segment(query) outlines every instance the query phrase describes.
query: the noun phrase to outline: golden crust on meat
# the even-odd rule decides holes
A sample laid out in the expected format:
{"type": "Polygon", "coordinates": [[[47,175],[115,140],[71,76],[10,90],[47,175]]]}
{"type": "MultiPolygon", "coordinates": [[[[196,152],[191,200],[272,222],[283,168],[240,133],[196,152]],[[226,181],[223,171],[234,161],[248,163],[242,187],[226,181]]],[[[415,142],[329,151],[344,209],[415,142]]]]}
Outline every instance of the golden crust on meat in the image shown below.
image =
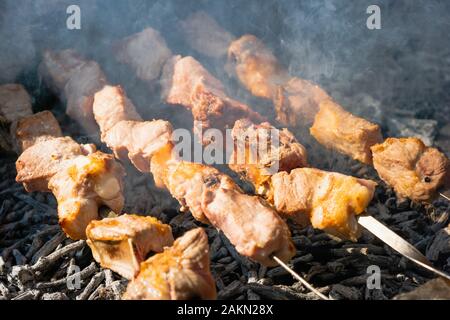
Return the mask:
{"type": "Polygon", "coordinates": [[[210,272],[209,252],[208,239],[204,229],[198,228],[188,232],[174,242],[173,246],[165,249],[163,253],[157,254],[141,264],[141,270],[137,277],[130,282],[122,299],[133,300],[176,300],[199,299],[210,300],[216,298],[216,293],[215,282],[210,272]]]}
{"type": "Polygon", "coordinates": [[[383,143],[375,145],[371,148],[373,154],[374,166],[382,180],[393,187],[399,197],[406,198],[419,202],[424,201],[431,201],[436,195],[436,191],[445,184],[445,180],[450,169],[450,163],[448,158],[442,153],[435,148],[427,147],[420,139],[414,138],[388,138],[383,143]]]}
{"type": "Polygon", "coordinates": [[[91,249],[95,260],[100,263],[102,267],[111,269],[127,279],[131,279],[140,271],[140,263],[144,261],[149,252],[162,252],[164,248],[172,245],[174,240],[172,234],[171,227],[161,222],[153,217],[146,217],[129,214],[125,214],[118,217],[92,221],[87,227],[86,232],[88,238],[87,242],[91,249]]]}

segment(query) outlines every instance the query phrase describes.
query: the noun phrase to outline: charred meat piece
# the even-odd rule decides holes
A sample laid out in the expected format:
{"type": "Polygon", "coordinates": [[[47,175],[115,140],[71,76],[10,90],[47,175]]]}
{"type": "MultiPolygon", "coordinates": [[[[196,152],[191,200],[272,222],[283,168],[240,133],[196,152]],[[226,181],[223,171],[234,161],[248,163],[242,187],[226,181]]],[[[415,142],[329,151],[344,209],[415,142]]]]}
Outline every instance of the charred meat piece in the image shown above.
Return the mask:
{"type": "MultiPolygon", "coordinates": [[[[294,255],[294,248],[290,238],[290,232],[284,221],[270,208],[265,205],[261,199],[244,194],[241,190],[230,178],[211,167],[204,165],[180,160],[173,150],[174,146],[171,140],[171,128],[163,121],[153,121],[147,122],[123,120],[125,114],[121,111],[132,106],[125,97],[111,97],[111,95],[124,95],[122,90],[102,89],[108,90],[107,94],[98,93],[95,98],[94,109],[101,125],[104,112],[100,110],[109,105],[110,115],[117,114],[121,121],[117,121],[115,125],[106,132],[102,132],[102,137],[107,137],[114,131],[114,139],[107,140],[108,145],[117,153],[123,156],[128,156],[142,172],[150,169],[157,185],[166,188],[180,203],[184,209],[190,210],[195,218],[202,222],[209,223],[223,231],[240,253],[266,265],[275,265],[271,255],[275,254],[286,262],[294,255]],[[133,133],[133,127],[138,128],[155,128],[154,133],[133,133]],[[115,103],[109,104],[102,99],[115,102],[122,101],[122,105],[115,103]],[[149,167],[142,165],[146,161],[149,167]]],[[[110,119],[109,123],[116,122],[110,119]]]]}
{"type": "Polygon", "coordinates": [[[364,119],[357,117],[346,111],[330,99],[321,103],[319,112],[316,114],[314,123],[310,130],[311,134],[323,145],[327,147],[348,155],[355,159],[367,164],[372,164],[372,159],[371,146],[383,141],[380,128],[379,126],[364,119]]]}
{"type": "Polygon", "coordinates": [[[188,232],[174,242],[173,246],[141,263],[141,270],[136,278],[129,283],[123,299],[134,300],[176,300],[199,299],[211,300],[216,298],[216,292],[215,283],[210,271],[208,238],[203,229],[197,228],[188,232]]]}
{"type": "Polygon", "coordinates": [[[170,104],[179,104],[192,111],[193,119],[198,123],[193,127],[197,134],[200,134],[202,129],[215,128],[221,130],[232,126],[236,120],[243,118],[247,118],[252,121],[259,122],[265,121],[263,117],[244,104],[227,96],[225,90],[220,81],[212,76],[198,61],[191,57],[175,57],[165,65],[161,82],[162,84],[162,96],[163,100],[170,104]]]}
{"type": "Polygon", "coordinates": [[[265,185],[272,175],[280,171],[285,171],[289,172],[293,169],[307,166],[307,153],[305,148],[299,143],[291,132],[286,129],[279,130],[272,126],[266,122],[256,125],[247,119],[243,119],[236,121],[232,131],[232,137],[235,144],[233,152],[230,159],[230,168],[235,171],[240,173],[255,186],[257,193],[264,194],[266,187],[265,185]]]}
{"type": "Polygon", "coordinates": [[[87,242],[92,251],[94,258],[102,267],[111,269],[127,279],[131,279],[136,276],[140,269],[140,263],[146,259],[148,253],[153,252],[162,252],[164,248],[172,245],[174,240],[172,234],[171,227],[152,217],[146,217],[128,214],[125,214],[118,217],[92,221],[87,227],[86,232],[88,238],[87,242]]]}
{"type": "Polygon", "coordinates": [[[185,20],[180,22],[180,30],[182,30],[187,42],[194,48],[201,53],[211,57],[218,58],[224,56],[226,56],[228,48],[234,37],[220,26],[219,26],[217,22],[213,19],[204,11],[199,11],[192,14],[185,20]]]}
{"type": "Polygon", "coordinates": [[[173,54],[167,46],[165,41],[155,29],[147,28],[141,32],[128,37],[119,42],[115,47],[116,58],[117,58],[119,62],[129,65],[133,70],[139,79],[146,81],[151,81],[157,79],[160,75],[164,64],[173,54]]]}
{"type": "Polygon", "coordinates": [[[29,116],[18,121],[15,127],[15,134],[14,139],[17,151],[20,153],[41,141],[49,140],[55,138],[62,137],[62,131],[54,115],[49,111],[43,111],[29,116]]]}
{"type": "Polygon", "coordinates": [[[371,146],[382,141],[381,132],[379,126],[361,118],[355,116],[346,111],[340,106],[323,90],[318,86],[308,81],[294,77],[290,77],[286,69],[281,66],[270,50],[265,47],[261,40],[251,35],[246,35],[235,41],[229,47],[229,68],[246,88],[255,96],[273,100],[277,113],[278,120],[286,125],[295,126],[309,126],[313,123],[311,133],[319,142],[327,147],[338,151],[366,164],[372,164],[372,157],[370,151],[371,146]]]}
{"type": "Polygon", "coordinates": [[[393,187],[398,196],[402,198],[407,198],[418,202],[431,200],[436,196],[436,192],[445,182],[446,177],[448,177],[450,168],[450,161],[446,156],[435,148],[427,147],[420,139],[414,138],[388,138],[383,143],[372,146],[374,166],[382,180],[393,187]]]}
{"type": "Polygon", "coordinates": [[[359,230],[356,215],[363,213],[373,197],[376,185],[373,181],[356,178],[337,173],[308,168],[293,169],[290,173],[282,172],[273,175],[272,180],[273,204],[277,211],[284,214],[300,224],[307,224],[311,222],[312,226],[339,237],[356,241],[359,234],[359,230]]]}

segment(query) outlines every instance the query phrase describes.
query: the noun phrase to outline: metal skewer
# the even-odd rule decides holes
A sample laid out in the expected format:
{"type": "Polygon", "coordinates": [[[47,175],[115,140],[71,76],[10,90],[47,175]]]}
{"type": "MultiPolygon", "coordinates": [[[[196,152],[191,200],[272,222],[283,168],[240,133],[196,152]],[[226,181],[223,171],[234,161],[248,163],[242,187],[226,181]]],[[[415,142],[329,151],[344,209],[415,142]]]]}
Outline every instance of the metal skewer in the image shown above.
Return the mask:
{"type": "Polygon", "coordinates": [[[450,198],[442,193],[439,193],[439,195],[448,201],[450,201],[450,198]]]}
{"type": "Polygon", "coordinates": [[[414,262],[420,266],[434,273],[439,276],[444,278],[450,281],[450,275],[447,274],[433,267],[432,265],[424,255],[412,245],[398,235],[376,219],[369,215],[365,215],[357,217],[358,223],[369,231],[385,243],[405,257],[414,262]]]}
{"type": "Polygon", "coordinates": [[[316,289],[303,278],[297,273],[294,271],[292,269],[276,256],[273,256],[273,259],[296,279],[302,283],[306,288],[315,294],[320,298],[324,300],[333,300],[326,296],[316,289]]]}

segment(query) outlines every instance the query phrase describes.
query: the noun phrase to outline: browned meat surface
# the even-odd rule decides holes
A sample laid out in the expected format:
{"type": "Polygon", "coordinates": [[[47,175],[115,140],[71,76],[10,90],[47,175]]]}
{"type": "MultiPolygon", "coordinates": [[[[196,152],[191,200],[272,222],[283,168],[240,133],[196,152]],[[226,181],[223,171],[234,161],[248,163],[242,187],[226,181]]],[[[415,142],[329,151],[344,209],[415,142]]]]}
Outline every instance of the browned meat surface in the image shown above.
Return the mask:
{"type": "Polygon", "coordinates": [[[40,71],[44,80],[61,96],[65,98],[67,102],[66,113],[72,118],[78,122],[89,135],[94,135],[99,131],[93,115],[92,109],[94,94],[102,88],[106,83],[106,78],[99,66],[96,62],[86,60],[71,49],[59,52],[46,52],[40,67],[40,71]]]}
{"type": "Polygon", "coordinates": [[[241,83],[255,96],[268,99],[272,99],[277,91],[278,86],[285,84],[290,78],[287,72],[278,62],[276,58],[273,54],[264,44],[260,39],[252,35],[245,35],[240,38],[232,42],[228,50],[228,61],[227,70],[231,73],[237,76],[241,83]]]}
{"type": "Polygon", "coordinates": [[[218,58],[226,55],[228,48],[234,37],[220,26],[219,26],[217,22],[213,19],[204,11],[199,11],[193,14],[192,14],[185,20],[180,22],[180,29],[183,33],[188,43],[199,52],[211,57],[218,58]]]}
{"type": "Polygon", "coordinates": [[[17,151],[20,153],[37,143],[54,138],[62,137],[62,131],[56,119],[50,111],[43,111],[19,120],[15,126],[14,139],[17,151]]]}
{"type": "MultiPolygon", "coordinates": [[[[125,97],[112,97],[112,95],[125,95],[121,89],[104,88],[104,92],[96,95],[93,111],[96,112],[109,105],[111,115],[117,114],[120,121],[109,119],[109,123],[117,123],[106,132],[102,132],[102,137],[107,137],[110,132],[114,132],[114,139],[108,140],[108,145],[118,153],[129,158],[136,163],[136,159],[143,163],[147,162],[157,185],[166,188],[180,203],[186,210],[190,210],[195,218],[203,222],[208,222],[224,232],[240,253],[266,265],[274,265],[271,255],[275,253],[281,259],[288,261],[294,254],[294,248],[290,238],[290,232],[284,221],[271,209],[264,204],[261,199],[244,194],[236,184],[230,178],[212,167],[178,160],[172,141],[166,138],[171,137],[171,131],[166,123],[160,120],[151,122],[129,121],[123,120],[124,114],[121,110],[133,107],[125,97]],[[148,134],[131,134],[134,130],[148,125],[161,133],[147,140],[148,134]],[[117,102],[122,101],[121,107],[117,102]],[[136,148],[137,144],[143,147],[136,148]],[[110,104],[106,101],[115,102],[110,104]]],[[[106,113],[100,111],[98,117],[101,124],[106,113]]],[[[147,168],[138,164],[137,167],[142,170],[147,168]]]]}
{"type": "Polygon", "coordinates": [[[315,117],[314,125],[310,129],[311,134],[323,145],[331,149],[334,149],[366,164],[372,164],[372,154],[370,148],[374,145],[383,141],[380,128],[379,126],[364,119],[357,117],[346,111],[337,104],[330,100],[320,103],[320,110],[315,117]]]}
{"type": "Polygon", "coordinates": [[[318,86],[306,80],[289,76],[287,70],[282,67],[269,49],[265,47],[262,41],[252,35],[244,35],[229,46],[229,70],[234,73],[243,85],[255,96],[273,100],[278,120],[286,125],[295,126],[309,126],[313,123],[311,133],[319,142],[327,147],[338,151],[364,163],[371,164],[372,160],[370,149],[372,145],[382,141],[381,132],[379,126],[361,118],[355,116],[346,111],[340,106],[323,90],[318,86]]]}
{"type": "Polygon", "coordinates": [[[23,184],[27,191],[53,192],[58,202],[58,209],[59,223],[68,236],[74,239],[85,238],[85,229],[90,221],[98,218],[98,207],[104,204],[116,212],[121,212],[124,202],[122,191],[122,180],[124,173],[123,169],[111,156],[97,151],[94,145],[80,145],[69,137],[60,137],[61,131],[58,124],[50,112],[46,111],[20,120],[17,127],[16,136],[17,142],[24,150],[16,162],[16,168],[17,172],[16,181],[23,184]]]}
{"type": "Polygon", "coordinates": [[[95,152],[84,156],[79,156],[72,159],[67,167],[61,168],[49,181],[48,187],[55,196],[58,203],[58,210],[59,224],[67,235],[73,239],[86,239],[86,228],[91,221],[99,218],[98,208],[105,205],[115,212],[121,212],[124,204],[123,189],[123,185],[122,180],[124,175],[124,171],[121,165],[115,161],[112,155],[106,154],[99,152],[95,152]]]}
{"type": "Polygon", "coordinates": [[[160,75],[164,64],[173,54],[167,46],[165,41],[157,31],[151,28],[147,28],[141,32],[128,37],[119,42],[115,47],[116,58],[121,62],[129,65],[133,70],[139,79],[146,81],[151,81],[157,79],[160,75]]]}
{"type": "Polygon", "coordinates": [[[43,141],[28,148],[21,154],[16,162],[17,176],[16,178],[17,182],[22,183],[28,192],[41,191],[50,191],[48,188],[48,182],[58,171],[68,167],[73,158],[85,154],[83,147],[69,137],[62,137],[43,141]]]}
{"type": "Polygon", "coordinates": [[[272,180],[273,204],[277,211],[286,215],[302,225],[311,222],[313,227],[323,230],[328,233],[342,238],[356,241],[359,234],[359,230],[355,215],[363,213],[373,197],[376,185],[373,181],[355,178],[337,173],[308,168],[293,169],[290,173],[282,172],[273,175],[272,180]]]}
{"type": "Polygon", "coordinates": [[[106,86],[95,95],[94,110],[95,118],[101,129],[102,141],[106,143],[114,152],[117,158],[124,160],[129,159],[141,172],[150,172],[150,160],[154,153],[171,141],[172,127],[167,121],[160,120],[148,121],[142,121],[133,104],[128,99],[120,87],[106,86]]]}
{"type": "Polygon", "coordinates": [[[420,139],[414,138],[388,138],[382,143],[372,147],[374,166],[380,176],[385,182],[393,187],[399,197],[406,198],[419,202],[432,200],[436,195],[437,189],[443,185],[450,169],[450,160],[442,153],[434,148],[426,147],[420,139]]]}
{"type": "Polygon", "coordinates": [[[141,264],[141,270],[137,277],[130,282],[122,299],[135,300],[163,300],[216,299],[216,293],[215,283],[210,271],[208,238],[203,229],[198,228],[188,232],[184,235],[176,240],[172,247],[165,249],[163,253],[157,254],[141,264]]]}
{"type": "Polygon", "coordinates": [[[115,272],[128,279],[134,278],[138,273],[140,269],[140,263],[146,259],[148,253],[153,252],[162,252],[164,248],[172,245],[174,241],[172,234],[171,227],[152,217],[146,217],[129,214],[125,214],[117,217],[91,221],[86,230],[87,238],[87,242],[92,251],[93,257],[102,267],[110,269],[115,272]]]}
{"type": "Polygon", "coordinates": [[[0,120],[10,124],[15,122],[24,117],[31,115],[32,113],[31,99],[27,92],[23,86],[18,84],[7,84],[3,85],[0,85],[0,120]]]}
{"type": "Polygon", "coordinates": [[[162,78],[162,96],[164,101],[171,104],[179,104],[191,110],[194,120],[198,123],[193,127],[197,134],[201,129],[215,128],[221,130],[228,127],[232,127],[235,121],[242,118],[248,118],[253,121],[258,122],[264,121],[263,117],[249,108],[248,106],[227,96],[221,82],[210,74],[198,61],[191,57],[175,57],[165,66],[162,78]]]}
{"type": "Polygon", "coordinates": [[[279,130],[272,126],[266,122],[256,125],[247,119],[242,119],[235,122],[232,132],[232,135],[235,145],[233,152],[230,158],[230,168],[235,171],[240,173],[255,186],[257,193],[264,194],[266,190],[265,185],[272,175],[280,171],[289,171],[295,168],[307,166],[307,153],[305,148],[300,144],[289,130],[285,129],[279,130]]]}

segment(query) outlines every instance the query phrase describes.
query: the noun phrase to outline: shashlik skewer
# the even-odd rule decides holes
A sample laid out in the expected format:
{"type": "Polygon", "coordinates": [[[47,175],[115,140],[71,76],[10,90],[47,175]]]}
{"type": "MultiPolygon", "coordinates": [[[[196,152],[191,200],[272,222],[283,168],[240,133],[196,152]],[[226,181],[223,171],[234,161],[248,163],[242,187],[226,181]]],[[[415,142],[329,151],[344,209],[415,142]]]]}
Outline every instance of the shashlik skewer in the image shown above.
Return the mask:
{"type": "Polygon", "coordinates": [[[434,148],[427,147],[418,139],[388,139],[384,141],[378,126],[366,120],[354,116],[342,108],[320,87],[308,81],[290,76],[287,70],[283,68],[271,51],[259,39],[252,35],[245,35],[226,44],[222,41],[217,43],[223,49],[214,51],[207,49],[214,44],[202,42],[202,38],[192,41],[193,36],[207,38],[207,34],[227,33],[214,20],[205,13],[198,11],[183,22],[183,31],[187,36],[190,44],[195,49],[205,54],[211,55],[215,52],[224,53],[223,47],[227,45],[228,59],[227,70],[239,80],[253,95],[273,101],[280,122],[286,125],[295,126],[312,125],[310,132],[320,143],[329,148],[334,149],[366,164],[373,164],[381,179],[393,187],[400,199],[406,197],[418,202],[431,200],[438,195],[437,190],[444,185],[450,186],[450,162],[443,153],[434,148]]]}
{"type": "MultiPolygon", "coordinates": [[[[91,109],[101,130],[101,137],[121,160],[130,159],[139,170],[153,173],[157,185],[165,187],[184,207],[189,209],[197,220],[210,223],[224,232],[240,253],[265,265],[276,265],[271,256],[275,255],[286,262],[294,255],[294,247],[290,239],[290,232],[284,221],[258,197],[246,195],[240,189],[230,178],[212,167],[179,160],[172,150],[170,123],[161,120],[149,121],[142,121],[131,103],[125,96],[120,87],[106,86],[92,97],[93,105],[91,109]]],[[[64,54],[47,55],[44,59],[61,59],[57,61],[44,62],[42,66],[64,66],[70,69],[70,65],[65,66],[64,54]]],[[[73,83],[82,82],[83,73],[73,73],[81,79],[70,79],[73,83]]]]}
{"type": "MultiPolygon", "coordinates": [[[[304,198],[311,200],[315,198],[303,188],[303,199],[299,196],[298,207],[294,212],[310,212],[317,208],[316,215],[312,214],[305,219],[303,214],[303,220],[311,219],[314,224],[331,233],[346,237],[356,239],[358,230],[355,215],[363,213],[373,196],[375,186],[373,182],[333,173],[324,173],[317,170],[304,168],[294,170],[290,173],[282,172],[274,175],[298,176],[305,178],[295,179],[301,187],[307,185],[311,175],[305,174],[305,170],[316,176],[326,176],[324,184],[318,183],[319,201],[310,201],[309,207],[304,198]],[[329,204],[322,206],[316,205],[325,199],[323,194],[332,189],[333,183],[340,186],[335,194],[339,197],[328,196],[329,204]],[[359,182],[359,188],[348,189],[349,185],[355,187],[359,182]],[[331,207],[331,214],[323,209],[331,207]],[[338,202],[343,206],[334,206],[338,202]],[[342,193],[347,196],[342,197],[342,193]]],[[[175,101],[191,110],[195,118],[196,103],[200,102],[195,98],[200,95],[205,88],[204,79],[212,79],[215,88],[220,88],[220,82],[205,70],[192,58],[181,58],[176,56],[167,60],[166,64],[162,69],[162,87],[163,95],[169,103],[175,101]],[[184,61],[183,65],[177,68],[177,63],[184,61]],[[171,94],[175,95],[175,99],[170,99],[171,94]]],[[[402,254],[414,261],[428,261],[423,255],[399,236],[395,235],[395,241],[390,241],[393,233],[389,232],[389,239],[386,243],[402,254]]],[[[379,222],[372,217],[364,217],[362,225],[383,240],[384,234],[380,231],[379,222]]],[[[254,174],[254,166],[244,166],[247,173],[252,179],[258,190],[261,180],[259,174],[254,174]]],[[[135,69],[145,67],[145,61],[143,67],[138,55],[129,54],[127,62],[135,69]]],[[[137,38],[146,38],[142,33],[128,37],[121,43],[127,49],[126,43],[133,43],[137,38]]],[[[224,99],[224,93],[220,90],[214,89],[207,92],[211,102],[215,100],[214,93],[220,92],[220,99],[224,99]]],[[[160,36],[147,38],[148,42],[161,41],[160,36]]],[[[443,273],[431,267],[431,263],[427,262],[429,269],[442,276],[443,273]]],[[[291,206],[292,196],[284,203],[291,206]]],[[[280,184],[275,190],[280,191],[283,189],[280,184]]],[[[236,134],[235,138],[242,137],[247,135],[236,134]]],[[[227,109],[223,108],[222,112],[227,114],[227,109]]],[[[282,191],[282,195],[291,194],[282,191]]],[[[280,206],[275,207],[280,211],[280,206]]],[[[144,43],[143,39],[138,40],[144,43]]],[[[160,43],[159,46],[165,45],[160,43]]]]}
{"type": "MultiPolygon", "coordinates": [[[[54,193],[58,201],[58,212],[60,223],[64,231],[72,238],[81,238],[87,236],[87,244],[91,247],[94,258],[102,267],[109,268],[127,279],[133,279],[125,296],[136,298],[176,299],[194,297],[212,299],[216,297],[215,284],[210,272],[208,259],[208,245],[205,233],[200,228],[178,239],[177,244],[168,250],[160,257],[154,257],[143,263],[149,251],[161,253],[174,242],[170,226],[160,222],[155,218],[127,214],[106,218],[102,220],[88,220],[100,218],[102,214],[85,206],[74,208],[80,211],[70,213],[73,219],[68,219],[62,211],[62,202],[71,201],[75,203],[92,201],[92,193],[89,188],[93,189],[104,197],[108,193],[115,192],[117,183],[121,185],[120,179],[114,184],[108,172],[103,170],[99,156],[92,162],[83,160],[78,154],[80,148],[91,154],[95,152],[95,147],[91,145],[80,146],[68,137],[62,138],[62,133],[57,121],[49,111],[32,114],[30,99],[27,92],[20,86],[11,86],[7,89],[13,88],[16,94],[6,94],[10,108],[0,107],[0,111],[7,111],[10,117],[15,116],[11,131],[18,150],[25,159],[18,159],[18,181],[23,182],[28,190],[43,191],[47,188],[54,193]],[[83,169],[89,170],[85,183],[75,184],[79,189],[71,187],[73,183],[61,180],[65,175],[60,173],[68,172],[68,179],[76,180],[80,168],[79,164],[83,164],[83,169]],[[149,277],[145,266],[156,260],[165,263],[152,270],[149,277]],[[27,151],[37,147],[39,152],[31,152],[39,158],[24,157],[27,151]],[[61,198],[61,192],[55,191],[56,186],[60,190],[69,187],[61,198]],[[179,253],[180,248],[186,251],[180,257],[172,255],[179,253]],[[23,96],[28,97],[26,105],[21,106],[19,102],[24,101],[23,96]],[[37,164],[37,170],[33,172],[33,159],[37,164]],[[49,148],[49,140],[56,149],[49,148]],[[47,162],[38,162],[44,158],[49,158],[47,162]]],[[[120,174],[114,178],[121,179],[123,174],[121,167],[110,159],[106,166],[109,170],[115,166],[120,174]]],[[[119,213],[123,205],[123,198],[120,193],[120,199],[111,208],[119,213]]],[[[4,95],[0,94],[0,99],[5,99],[4,95]]]]}

